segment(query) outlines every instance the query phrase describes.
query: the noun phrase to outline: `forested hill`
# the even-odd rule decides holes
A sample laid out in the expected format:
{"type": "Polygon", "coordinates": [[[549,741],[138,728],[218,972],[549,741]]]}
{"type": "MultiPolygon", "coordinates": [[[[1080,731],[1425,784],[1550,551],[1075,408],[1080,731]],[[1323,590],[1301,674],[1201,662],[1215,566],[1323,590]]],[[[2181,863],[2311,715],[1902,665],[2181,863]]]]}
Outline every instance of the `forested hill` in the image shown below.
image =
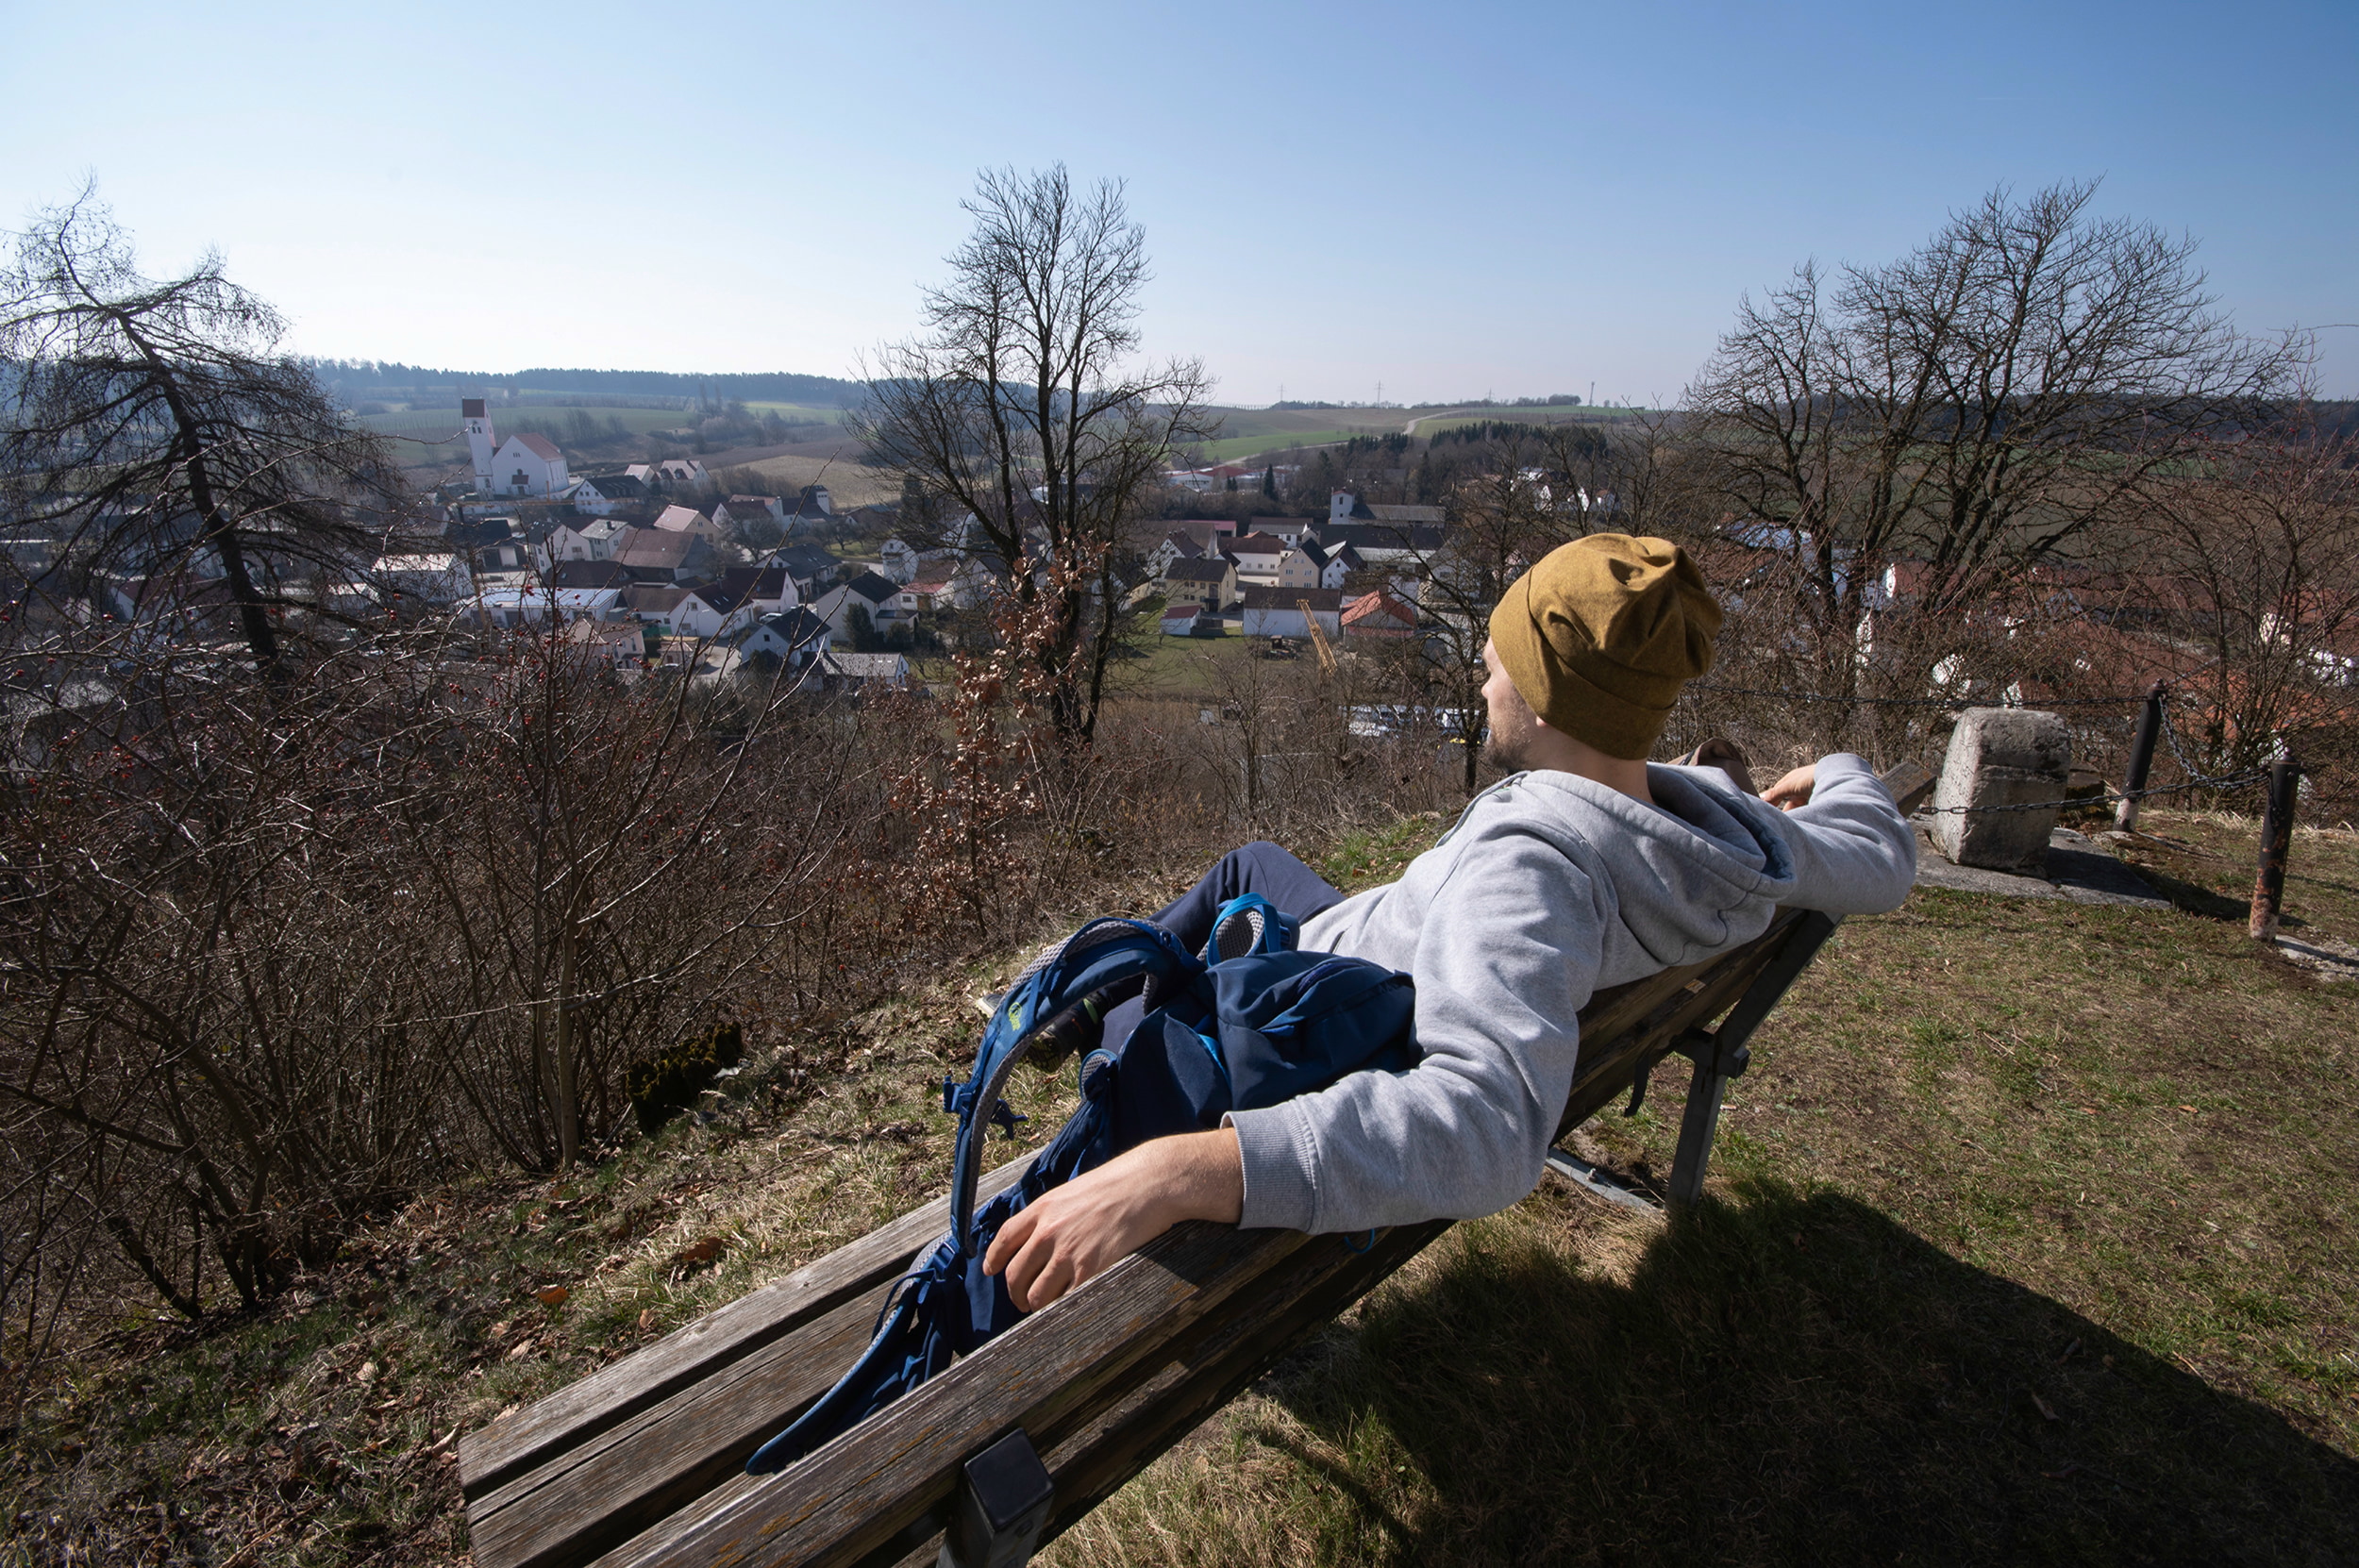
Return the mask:
{"type": "Polygon", "coordinates": [[[449,400],[488,388],[545,392],[676,397],[714,401],[784,402],[821,407],[849,407],[860,397],[863,384],[847,379],[793,373],[698,374],[648,371],[533,368],[505,373],[461,372],[383,361],[311,360],[322,380],[349,398],[389,398],[414,403],[449,400]]]}

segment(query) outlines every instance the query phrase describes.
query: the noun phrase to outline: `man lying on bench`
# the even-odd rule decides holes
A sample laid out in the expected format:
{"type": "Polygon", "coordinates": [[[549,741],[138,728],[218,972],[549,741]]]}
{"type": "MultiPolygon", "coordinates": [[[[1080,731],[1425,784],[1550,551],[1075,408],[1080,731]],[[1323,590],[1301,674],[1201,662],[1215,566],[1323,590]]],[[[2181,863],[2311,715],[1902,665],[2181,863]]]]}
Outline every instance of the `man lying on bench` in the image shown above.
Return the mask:
{"type": "MultiPolygon", "coordinates": [[[[1300,947],[1369,959],[1414,977],[1417,1066],[1400,1073],[1363,1072],[1274,1107],[1231,1112],[1217,1130],[1154,1139],[1044,1193],[1000,1227],[984,1260],[1023,1310],[1042,1308],[1183,1219],[1330,1233],[1494,1213],[1536,1187],[1575,1067],[1579,1012],[1595,990],[1703,959],[1759,937],[1781,905],[1848,916],[1897,909],[1915,878],[1915,836],[1864,759],[1840,753],[1788,774],[1757,799],[1717,769],[1646,762],[1685,682],[1708,670],[1721,612],[1680,547],[1661,539],[1597,534],[1559,547],[1510,588],[1492,616],[1487,646],[1488,756],[1514,773],[1471,801],[1454,826],[1397,882],[1347,898],[1278,845],[1258,842],[1231,853],[1155,920],[1200,950],[1224,902],[1252,892],[1301,922],[1300,947]]],[[[1141,1012],[1135,1000],[1108,1013],[1106,1039],[1124,1039],[1141,1012]]]]}

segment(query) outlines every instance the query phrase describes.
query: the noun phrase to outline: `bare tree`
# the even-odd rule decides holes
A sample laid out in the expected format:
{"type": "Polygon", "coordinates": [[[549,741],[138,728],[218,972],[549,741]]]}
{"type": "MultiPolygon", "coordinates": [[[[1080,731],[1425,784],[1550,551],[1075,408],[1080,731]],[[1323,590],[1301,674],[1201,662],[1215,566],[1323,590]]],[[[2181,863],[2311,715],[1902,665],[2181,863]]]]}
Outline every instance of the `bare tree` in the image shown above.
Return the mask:
{"type": "Polygon", "coordinates": [[[2319,432],[2305,419],[2297,419],[2258,438],[2227,444],[2162,487],[2140,532],[2141,566],[2125,595],[2144,624],[2188,657],[2176,685],[2198,705],[2204,764],[2215,773],[2240,772],[2269,760],[2281,738],[2299,748],[2309,732],[2348,732],[2359,708],[2359,441],[2319,432]]]}
{"type": "Polygon", "coordinates": [[[1686,395],[1687,436],[1733,526],[1749,541],[1791,554],[1799,578],[1797,626],[1810,668],[1795,672],[1825,692],[1864,694],[1861,654],[1894,565],[1905,562],[1910,617],[1885,616],[1873,686],[1918,695],[1944,651],[1936,639],[1899,635],[1910,626],[1928,631],[2027,564],[2069,553],[2093,530],[2132,517],[2153,483],[2204,439],[2250,425],[2296,383],[2303,344],[2247,339],[2216,309],[2188,241],[2139,223],[2092,217],[2093,184],[2062,184],[2018,204],[2002,188],[1951,219],[1917,252],[1883,267],[1844,267],[1832,279],[1808,263],[1759,305],[1749,299],[1686,395]]]}
{"type": "Polygon", "coordinates": [[[879,460],[942,504],[953,524],[970,513],[1017,597],[1028,604],[1046,592],[1059,601],[1059,624],[1037,656],[1052,683],[1046,704],[1059,733],[1086,741],[1094,732],[1119,620],[1125,525],[1159,491],[1172,447],[1210,434],[1202,405],[1209,384],[1199,360],[1137,365],[1139,293],[1148,277],[1144,231],[1129,218],[1120,183],[1106,180],[1079,194],[1062,166],[1023,176],[1010,169],[984,174],[965,209],[977,221],[970,238],[949,259],[951,280],[925,293],[923,334],[879,351],[864,406],[847,423],[879,460]],[[1033,568],[1035,545],[1065,569],[1047,591],[1033,568]]]}
{"type": "MultiPolygon", "coordinates": [[[[1582,492],[1568,483],[1568,468],[1588,449],[1568,431],[1551,440],[1514,433],[1502,441],[1480,471],[1460,480],[1448,501],[1449,527],[1438,545],[1416,551],[1420,605],[1432,629],[1426,642],[1437,705],[1449,715],[1464,750],[1463,786],[1469,795],[1477,789],[1487,707],[1481,692],[1489,674],[1483,657],[1491,613],[1510,585],[1551,548],[1591,529],[1594,509],[1583,509],[1582,492]]],[[[1406,527],[1401,537],[1414,543],[1421,537],[1415,527],[1406,527]]]]}
{"type": "Polygon", "coordinates": [[[319,607],[293,594],[295,581],[364,564],[399,481],[378,438],[347,421],[308,367],[278,350],[286,324],[268,305],[226,279],[220,256],[209,253],[183,276],[159,282],[140,273],[129,239],[87,190],[67,207],[42,211],[19,236],[0,283],[0,477],[13,532],[42,541],[73,583],[108,572],[180,584],[186,592],[217,580],[254,660],[267,671],[281,663],[279,617],[291,603],[319,607]]]}

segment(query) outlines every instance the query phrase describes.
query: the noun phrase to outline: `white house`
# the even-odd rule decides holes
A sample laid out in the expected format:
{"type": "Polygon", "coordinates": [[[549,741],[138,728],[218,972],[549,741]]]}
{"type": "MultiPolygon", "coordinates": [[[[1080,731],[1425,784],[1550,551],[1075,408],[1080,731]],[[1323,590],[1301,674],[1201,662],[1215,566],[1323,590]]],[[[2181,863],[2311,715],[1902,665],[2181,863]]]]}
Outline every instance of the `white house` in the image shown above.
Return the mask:
{"type": "Polygon", "coordinates": [[[786,520],[785,507],[781,499],[776,496],[732,494],[716,506],[713,514],[714,523],[725,528],[734,530],[759,520],[765,520],[782,525],[786,520]]]}
{"type": "Polygon", "coordinates": [[[617,519],[601,516],[577,522],[560,521],[548,538],[549,554],[557,560],[611,560],[616,542],[630,525],[617,519]]]}
{"type": "Polygon", "coordinates": [[[574,482],[569,498],[577,510],[593,516],[603,517],[611,515],[616,508],[648,499],[648,493],[644,484],[625,475],[582,476],[574,482]]]}
{"type": "Polygon", "coordinates": [[[909,583],[916,575],[921,552],[900,538],[888,538],[879,548],[878,574],[896,583],[909,583]]]}
{"type": "Polygon", "coordinates": [[[646,657],[643,627],[633,622],[601,622],[586,619],[576,619],[567,628],[566,641],[582,648],[594,661],[611,667],[642,664],[646,657]]]}
{"type": "Polygon", "coordinates": [[[824,621],[808,609],[800,607],[764,615],[739,633],[734,645],[741,659],[765,655],[778,659],[793,668],[832,648],[832,636],[824,621]]]}
{"type": "Polygon", "coordinates": [[[611,621],[621,619],[621,592],[613,589],[585,590],[546,590],[528,582],[518,588],[486,591],[470,602],[470,608],[491,625],[506,627],[537,625],[554,612],[562,620],[611,621]]]}
{"type": "Polygon", "coordinates": [[[675,634],[703,639],[720,637],[738,629],[751,619],[750,615],[739,618],[738,606],[713,585],[709,584],[702,587],[685,590],[670,610],[668,624],[675,634]]]}
{"type": "Polygon", "coordinates": [[[382,592],[394,592],[436,605],[449,605],[473,594],[473,576],[463,557],[455,553],[383,555],[374,562],[368,576],[382,592]]]}
{"type": "Polygon", "coordinates": [[[1308,637],[1309,631],[1302,606],[1307,603],[1313,619],[1330,636],[1340,635],[1343,596],[1339,591],[1322,589],[1247,588],[1241,591],[1243,605],[1241,630],[1246,637],[1308,637]]]}
{"type": "Polygon", "coordinates": [[[1309,517],[1294,516],[1290,517],[1263,516],[1253,518],[1249,524],[1252,531],[1279,538],[1290,546],[1299,546],[1307,535],[1314,531],[1317,521],[1309,517]]]}
{"type": "Polygon", "coordinates": [[[997,576],[980,562],[969,558],[934,559],[922,562],[915,576],[905,585],[904,595],[912,600],[912,611],[967,609],[984,601],[997,583],[997,576]]]}
{"type": "Polygon", "coordinates": [[[866,610],[872,625],[880,630],[899,620],[893,608],[902,587],[872,572],[864,572],[850,581],[819,596],[811,606],[840,640],[852,640],[850,614],[855,608],[866,610]]]}
{"type": "Polygon", "coordinates": [[[646,485],[659,487],[676,485],[702,486],[708,482],[706,472],[700,461],[692,458],[673,458],[652,462],[627,465],[625,471],[627,476],[646,485]]]}
{"type": "Polygon", "coordinates": [[[909,674],[907,657],[898,653],[859,653],[829,650],[818,656],[816,666],[828,690],[857,691],[873,683],[897,688],[906,685],[909,674]]]}

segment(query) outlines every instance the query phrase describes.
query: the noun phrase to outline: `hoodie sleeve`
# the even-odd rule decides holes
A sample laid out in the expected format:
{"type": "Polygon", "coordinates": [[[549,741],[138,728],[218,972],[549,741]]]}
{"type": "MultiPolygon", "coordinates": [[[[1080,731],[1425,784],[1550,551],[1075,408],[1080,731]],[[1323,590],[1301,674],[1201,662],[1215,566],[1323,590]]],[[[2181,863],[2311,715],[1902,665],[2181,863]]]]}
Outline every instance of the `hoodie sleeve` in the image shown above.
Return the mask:
{"type": "Polygon", "coordinates": [[[1796,888],[1783,901],[1793,906],[1842,915],[1881,913],[1897,908],[1907,898],[1916,875],[1917,847],[1914,831],[1866,761],[1854,754],[1832,754],[1815,763],[1815,785],[1811,802],[1784,815],[1787,840],[1794,858],[1796,888]]]}
{"type": "Polygon", "coordinates": [[[1242,1226],[1331,1232],[1492,1213],[1519,1200],[1536,1185],[1573,1074],[1579,1043],[1578,1013],[1595,988],[1606,919],[1601,892],[1561,850],[1527,834],[1509,832],[1469,847],[1437,894],[1421,927],[1415,959],[1418,1065],[1402,1073],[1355,1073],[1326,1089],[1270,1108],[1231,1113],[1245,1168],[1242,1226]]]}

